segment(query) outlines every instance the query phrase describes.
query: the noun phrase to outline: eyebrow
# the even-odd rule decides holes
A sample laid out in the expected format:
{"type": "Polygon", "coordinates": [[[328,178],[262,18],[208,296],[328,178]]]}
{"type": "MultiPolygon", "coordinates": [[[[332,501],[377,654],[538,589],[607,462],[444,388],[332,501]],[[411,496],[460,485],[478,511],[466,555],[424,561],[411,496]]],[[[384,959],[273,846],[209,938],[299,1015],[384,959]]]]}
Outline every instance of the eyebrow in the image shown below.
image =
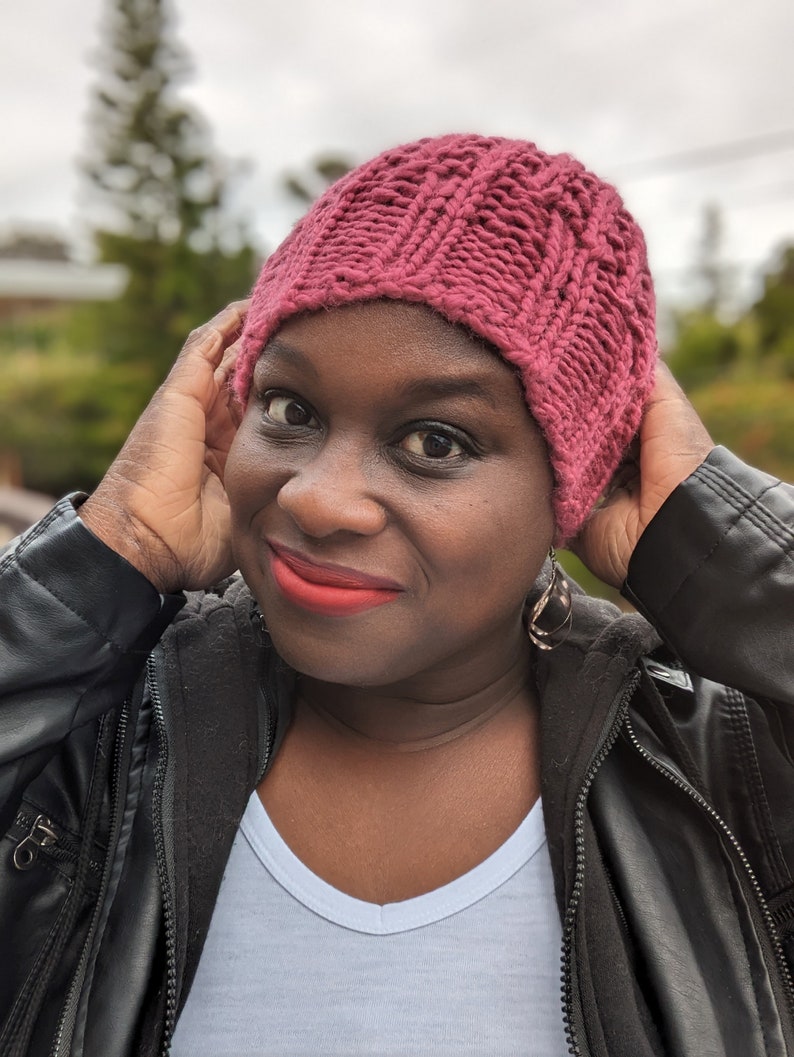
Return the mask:
{"type": "MultiPolygon", "coordinates": [[[[409,380],[396,387],[397,396],[409,399],[438,399],[462,397],[479,400],[498,410],[502,407],[502,403],[479,376],[440,377],[432,375],[409,380]]],[[[283,362],[317,378],[317,371],[311,359],[298,348],[274,337],[263,349],[256,364],[258,365],[268,358],[283,362]]]]}
{"type": "Polygon", "coordinates": [[[273,359],[284,362],[316,377],[317,373],[312,361],[298,348],[282,341],[275,337],[265,345],[258,358],[254,369],[266,359],[273,359]]]}
{"type": "Polygon", "coordinates": [[[431,377],[414,379],[397,387],[397,392],[402,396],[413,398],[440,398],[469,397],[484,401],[495,409],[499,409],[502,405],[500,401],[481,380],[476,377],[431,377]]]}

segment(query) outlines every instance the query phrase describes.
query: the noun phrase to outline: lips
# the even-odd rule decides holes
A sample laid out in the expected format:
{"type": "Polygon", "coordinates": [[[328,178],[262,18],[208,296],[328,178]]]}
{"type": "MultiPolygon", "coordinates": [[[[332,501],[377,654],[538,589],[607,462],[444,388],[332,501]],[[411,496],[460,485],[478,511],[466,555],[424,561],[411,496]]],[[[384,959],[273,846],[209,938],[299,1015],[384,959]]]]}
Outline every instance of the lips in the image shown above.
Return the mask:
{"type": "Polygon", "coordinates": [[[269,541],[271,570],[275,583],[284,597],[295,605],[314,613],[326,616],[347,616],[380,606],[394,600],[402,591],[401,586],[390,580],[380,577],[374,577],[346,567],[318,564],[290,549],[269,541]]]}

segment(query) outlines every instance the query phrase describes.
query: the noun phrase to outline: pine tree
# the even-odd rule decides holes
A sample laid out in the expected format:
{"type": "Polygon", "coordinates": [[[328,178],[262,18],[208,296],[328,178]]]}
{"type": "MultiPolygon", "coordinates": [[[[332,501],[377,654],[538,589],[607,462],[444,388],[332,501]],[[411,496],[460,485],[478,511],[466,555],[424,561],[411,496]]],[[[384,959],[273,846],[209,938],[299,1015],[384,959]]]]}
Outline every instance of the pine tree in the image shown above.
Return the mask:
{"type": "Polygon", "coordinates": [[[205,121],[179,97],[178,89],[190,71],[185,53],[174,38],[170,10],[165,0],[108,0],[102,46],[97,59],[99,82],[94,94],[90,128],[91,141],[83,165],[93,192],[90,214],[95,223],[94,238],[101,260],[124,263],[130,273],[127,289],[120,301],[98,308],[94,314],[98,340],[109,361],[145,361],[151,364],[154,381],[163,376],[188,332],[234,297],[245,296],[253,277],[257,257],[242,225],[231,216],[227,204],[231,172],[213,150],[205,121]]]}
{"type": "Polygon", "coordinates": [[[780,249],[775,267],[764,276],[763,292],[752,308],[752,315],[757,325],[760,351],[769,366],[783,377],[794,380],[794,245],[788,244],[780,249]]]}

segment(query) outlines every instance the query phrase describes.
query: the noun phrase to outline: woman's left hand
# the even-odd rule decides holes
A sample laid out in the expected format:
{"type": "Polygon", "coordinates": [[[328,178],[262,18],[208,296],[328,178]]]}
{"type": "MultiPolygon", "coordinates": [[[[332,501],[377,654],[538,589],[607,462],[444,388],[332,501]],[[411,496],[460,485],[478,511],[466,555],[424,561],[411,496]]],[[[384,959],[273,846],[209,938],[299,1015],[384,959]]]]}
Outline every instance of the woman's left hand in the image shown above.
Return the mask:
{"type": "Polygon", "coordinates": [[[570,547],[593,573],[608,584],[620,588],[626,578],[629,561],[641,534],[673,490],[700,465],[714,446],[705,426],[666,366],[659,363],[656,384],[647,402],[640,429],[629,456],[620,466],[600,506],[595,509],[570,547]]]}

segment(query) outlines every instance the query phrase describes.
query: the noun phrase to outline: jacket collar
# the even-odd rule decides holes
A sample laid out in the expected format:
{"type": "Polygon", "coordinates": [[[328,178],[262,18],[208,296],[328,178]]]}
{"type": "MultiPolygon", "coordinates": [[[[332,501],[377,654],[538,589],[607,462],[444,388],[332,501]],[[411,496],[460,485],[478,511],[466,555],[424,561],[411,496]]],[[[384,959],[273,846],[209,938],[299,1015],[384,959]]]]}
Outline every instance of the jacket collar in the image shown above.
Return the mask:
{"type": "Polygon", "coordinates": [[[574,817],[577,800],[586,782],[589,769],[624,695],[635,681],[640,658],[659,646],[659,638],[651,626],[640,615],[623,613],[610,603],[576,593],[573,598],[572,626],[568,638],[554,650],[538,654],[535,671],[541,711],[541,794],[558,904],[563,914],[574,883],[575,855],[574,817]]]}

